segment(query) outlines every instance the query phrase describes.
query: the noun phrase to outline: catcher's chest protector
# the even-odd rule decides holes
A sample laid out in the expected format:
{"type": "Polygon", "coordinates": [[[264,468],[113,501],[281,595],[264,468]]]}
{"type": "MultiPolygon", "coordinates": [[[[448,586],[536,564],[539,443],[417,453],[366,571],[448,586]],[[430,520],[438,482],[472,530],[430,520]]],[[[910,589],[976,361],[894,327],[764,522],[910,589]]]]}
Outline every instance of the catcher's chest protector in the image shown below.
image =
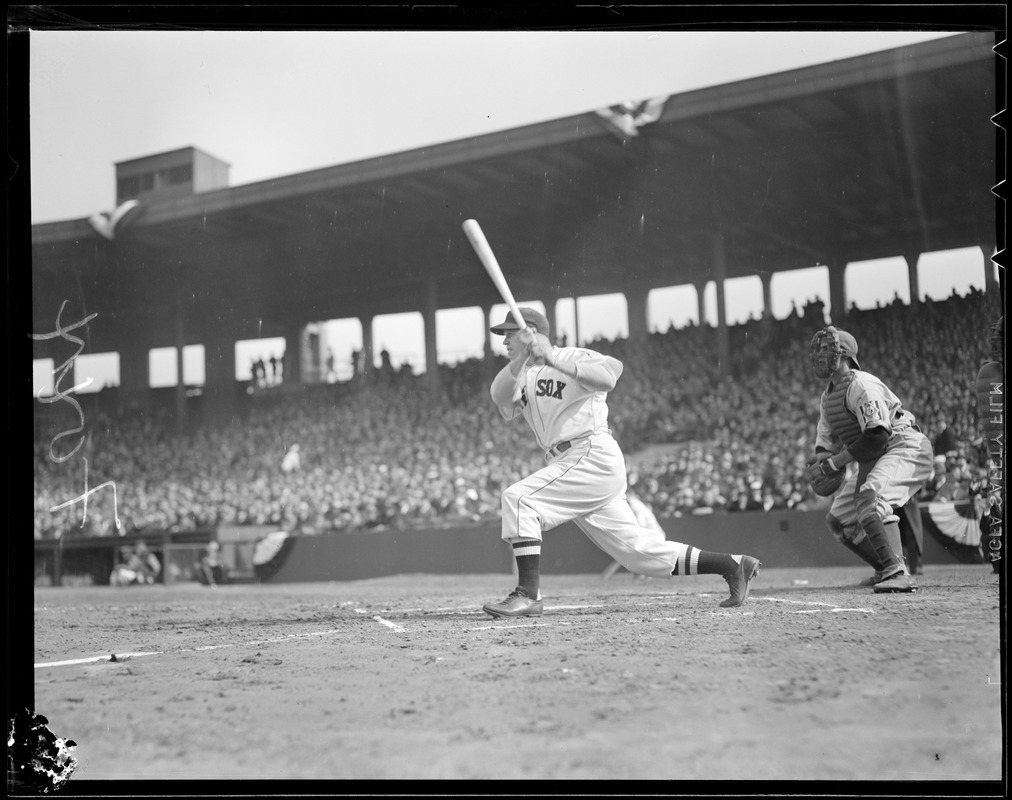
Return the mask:
{"type": "Polygon", "coordinates": [[[855,373],[851,372],[841,378],[823,398],[823,412],[833,431],[843,442],[846,447],[850,447],[861,437],[862,431],[856,416],[846,408],[846,397],[847,391],[854,378],[855,373]]]}

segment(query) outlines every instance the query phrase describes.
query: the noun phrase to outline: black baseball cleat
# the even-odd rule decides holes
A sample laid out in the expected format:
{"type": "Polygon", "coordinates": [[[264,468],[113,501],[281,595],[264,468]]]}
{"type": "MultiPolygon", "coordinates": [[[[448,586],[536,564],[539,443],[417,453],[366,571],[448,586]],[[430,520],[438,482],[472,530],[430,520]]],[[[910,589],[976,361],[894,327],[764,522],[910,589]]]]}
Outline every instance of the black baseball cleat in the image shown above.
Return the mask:
{"type": "Polygon", "coordinates": [[[724,576],[731,590],[730,597],[720,603],[720,607],[736,607],[742,605],[748,597],[751,583],[759,573],[761,565],[759,560],[743,554],[740,558],[737,568],[733,573],[724,576]]]}
{"type": "Polygon", "coordinates": [[[506,617],[539,616],[543,614],[543,601],[539,599],[535,600],[530,598],[524,588],[518,586],[501,602],[490,602],[483,605],[483,610],[494,617],[506,617]]]}
{"type": "Polygon", "coordinates": [[[901,569],[876,583],[873,587],[873,592],[878,593],[913,592],[918,588],[913,578],[905,570],[901,569]]]}
{"type": "Polygon", "coordinates": [[[872,587],[882,581],[885,574],[883,570],[876,570],[873,575],[860,581],[858,585],[862,587],[872,587]]]}

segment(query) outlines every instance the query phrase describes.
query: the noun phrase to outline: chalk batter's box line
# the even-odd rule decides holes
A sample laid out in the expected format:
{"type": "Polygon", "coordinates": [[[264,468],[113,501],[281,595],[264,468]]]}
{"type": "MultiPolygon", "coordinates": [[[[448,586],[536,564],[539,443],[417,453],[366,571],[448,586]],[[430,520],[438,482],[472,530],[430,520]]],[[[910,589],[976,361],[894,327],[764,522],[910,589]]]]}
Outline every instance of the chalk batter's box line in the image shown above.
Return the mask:
{"type": "Polygon", "coordinates": [[[245,642],[211,645],[167,651],[131,652],[39,663],[34,664],[35,669],[47,668],[103,662],[118,662],[124,659],[167,654],[176,654],[209,651],[231,648],[246,647],[253,647],[265,644],[279,643],[296,639],[324,636],[341,633],[346,633],[346,629],[329,629],[331,630],[292,634],[283,636],[245,642]]]}
{"type": "MultiPolygon", "coordinates": [[[[220,645],[212,645],[169,651],[130,652],[38,663],[34,664],[35,669],[51,668],[105,662],[116,663],[127,659],[175,653],[199,652],[238,647],[253,647],[264,644],[285,642],[293,639],[323,636],[347,632],[342,629],[331,629],[331,630],[289,635],[240,643],[231,643],[220,645]]],[[[407,629],[378,615],[370,615],[373,620],[389,628],[396,633],[406,633],[407,629]]],[[[370,613],[364,609],[354,609],[359,613],[365,615],[370,613]]],[[[516,624],[510,627],[521,627],[516,624]]]]}
{"type": "MultiPolygon", "coordinates": [[[[466,616],[486,615],[484,611],[475,610],[471,607],[443,607],[430,609],[420,608],[396,609],[386,608],[371,616],[372,619],[398,633],[407,633],[407,628],[389,620],[383,615],[405,617],[412,614],[422,614],[423,618],[438,614],[452,614],[466,616]]],[[[834,613],[842,612],[875,613],[873,609],[863,608],[842,607],[836,604],[810,600],[799,600],[769,597],[754,597],[753,600],[759,600],[796,605],[815,606],[820,608],[798,610],[790,613],[799,614],[834,613]]],[[[497,630],[527,627],[545,627],[553,622],[523,618],[522,620],[500,619],[467,630],[472,631],[497,630]]],[[[548,610],[555,611],[584,610],[598,608],[604,608],[606,604],[573,604],[567,605],[548,606],[548,610]]],[[[729,611],[711,612],[716,615],[725,616],[739,615],[746,616],[754,616],[754,611],[729,611]]],[[[663,606],[664,602],[641,602],[632,605],[639,606],[663,606]]],[[[681,617],[661,617],[650,621],[678,621],[681,617]]],[[[575,623],[571,620],[556,620],[554,624],[570,625],[575,623]]],[[[660,601],[669,600],[673,595],[654,595],[660,601]]],[[[356,612],[365,615],[371,613],[365,609],[357,608],[356,612]]],[[[697,597],[708,597],[715,596],[708,593],[699,593],[697,597]]]]}
{"type": "MultiPolygon", "coordinates": [[[[124,659],[161,655],[169,652],[176,653],[199,652],[238,647],[253,647],[264,644],[278,643],[295,639],[324,636],[347,632],[343,629],[331,629],[331,630],[294,634],[246,642],[203,646],[170,651],[130,652],[38,663],[34,664],[35,669],[59,667],[104,662],[118,662],[124,659]]],[[[378,615],[371,615],[374,620],[398,633],[406,632],[405,628],[378,615]]],[[[357,613],[365,615],[370,613],[364,609],[356,608],[357,613]]]]}
{"type": "MultiPolygon", "coordinates": [[[[819,608],[793,612],[794,613],[822,613],[823,608],[833,612],[853,611],[863,613],[876,613],[873,609],[861,607],[853,607],[813,600],[804,600],[752,595],[751,602],[760,601],[805,606],[815,606],[819,608]]],[[[391,616],[406,616],[412,614],[432,615],[437,614],[483,615],[485,612],[468,607],[416,608],[398,609],[390,608],[380,609],[375,613],[391,616]]],[[[595,603],[545,606],[547,610],[557,611],[576,610],[584,610],[607,607],[605,603],[595,603]]],[[[641,606],[653,606],[664,605],[674,597],[685,596],[680,594],[660,594],[652,596],[661,602],[641,602],[624,605],[641,606]]],[[[701,598],[716,597],[711,593],[699,593],[694,596],[701,598]]],[[[370,613],[362,609],[355,609],[360,613],[370,613]]]]}
{"type": "MultiPolygon", "coordinates": [[[[103,662],[116,662],[125,659],[166,654],[168,652],[177,653],[198,652],[237,647],[253,647],[264,644],[278,643],[295,639],[324,636],[347,632],[343,629],[331,629],[331,630],[294,634],[246,642],[203,646],[170,651],[131,652],[38,663],[34,664],[35,669],[49,668],[103,662]]],[[[406,632],[405,628],[374,614],[372,619],[390,628],[395,632],[400,633],[406,632]]],[[[370,613],[365,609],[355,608],[356,613],[365,615],[370,613]]]]}
{"type": "MultiPolygon", "coordinates": [[[[197,652],[239,647],[252,647],[264,644],[279,643],[295,639],[325,636],[347,632],[341,628],[331,630],[294,634],[246,642],[204,646],[171,651],[132,652],[37,663],[35,669],[49,668],[103,662],[115,662],[125,659],[175,653],[197,652]]],[[[458,607],[444,607],[435,609],[383,609],[378,615],[362,608],[355,608],[356,613],[367,616],[396,633],[407,633],[407,627],[385,618],[382,614],[396,614],[403,615],[420,612],[437,613],[453,613],[465,616],[480,616],[486,612],[458,607]]],[[[830,613],[845,612],[875,613],[874,609],[843,607],[834,604],[811,600],[798,600],[762,596],[752,600],[796,605],[815,606],[820,607],[792,612],[797,614],[822,613],[822,609],[829,609],[830,613]]],[[[526,627],[543,627],[547,623],[539,621],[527,621],[500,621],[470,629],[483,630],[526,627]]],[[[604,604],[571,604],[548,607],[554,611],[586,610],[605,607],[604,604]]],[[[633,604],[639,606],[655,606],[661,603],[651,602],[633,604]]],[[[705,593],[697,596],[706,597],[713,596],[705,593]]],[[[679,619],[665,617],[665,621],[679,619]]],[[[722,614],[729,615],[733,613],[729,611],[722,614]]],[[[663,599],[670,596],[658,595],[663,599]]],[[[564,624],[572,624],[571,620],[564,624]]]]}

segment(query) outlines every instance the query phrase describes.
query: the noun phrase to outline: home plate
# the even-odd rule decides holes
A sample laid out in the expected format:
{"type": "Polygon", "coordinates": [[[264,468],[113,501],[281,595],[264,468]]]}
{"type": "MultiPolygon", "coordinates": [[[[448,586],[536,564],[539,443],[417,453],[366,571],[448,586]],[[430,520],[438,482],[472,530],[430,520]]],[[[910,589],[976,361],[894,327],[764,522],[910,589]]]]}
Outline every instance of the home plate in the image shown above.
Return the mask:
{"type": "Polygon", "coordinates": [[[809,601],[767,597],[755,597],[752,599],[780,603],[809,606],[818,606],[822,608],[803,610],[794,613],[820,613],[824,609],[829,609],[832,613],[841,612],[848,612],[875,613],[873,609],[863,608],[858,608],[840,607],[834,604],[815,601],[809,601]]]}

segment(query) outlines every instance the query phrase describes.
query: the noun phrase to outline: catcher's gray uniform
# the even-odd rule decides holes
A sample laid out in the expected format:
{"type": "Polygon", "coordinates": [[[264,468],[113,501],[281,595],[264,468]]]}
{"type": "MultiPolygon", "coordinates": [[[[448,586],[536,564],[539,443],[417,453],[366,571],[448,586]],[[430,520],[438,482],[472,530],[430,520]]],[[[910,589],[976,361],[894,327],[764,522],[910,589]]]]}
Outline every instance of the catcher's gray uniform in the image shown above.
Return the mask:
{"type": "MultiPolygon", "coordinates": [[[[844,397],[845,406],[854,416],[861,431],[877,427],[889,433],[885,451],[870,464],[853,471],[834,498],[830,513],[840,520],[852,519],[856,521],[864,505],[873,504],[880,518],[886,521],[898,520],[895,510],[906,505],[910,498],[918,493],[933,473],[933,454],[930,440],[916,427],[914,415],[903,408],[899,399],[879,378],[867,372],[853,370],[844,397]]],[[[828,387],[822,396],[820,418],[817,429],[816,448],[835,452],[842,448],[842,442],[829,421],[826,408],[829,391],[828,387]]]]}
{"type": "Polygon", "coordinates": [[[875,592],[914,590],[903,554],[897,511],[916,495],[933,472],[932,444],[916,425],[914,415],[904,408],[899,398],[876,376],[861,369],[857,357],[857,342],[851,334],[830,326],[815,334],[811,344],[811,360],[816,376],[830,380],[822,394],[816,436],[816,452],[830,468],[846,469],[849,462],[857,465],[835,496],[826,521],[836,537],[876,566],[881,580],[875,583],[875,592]]]}

